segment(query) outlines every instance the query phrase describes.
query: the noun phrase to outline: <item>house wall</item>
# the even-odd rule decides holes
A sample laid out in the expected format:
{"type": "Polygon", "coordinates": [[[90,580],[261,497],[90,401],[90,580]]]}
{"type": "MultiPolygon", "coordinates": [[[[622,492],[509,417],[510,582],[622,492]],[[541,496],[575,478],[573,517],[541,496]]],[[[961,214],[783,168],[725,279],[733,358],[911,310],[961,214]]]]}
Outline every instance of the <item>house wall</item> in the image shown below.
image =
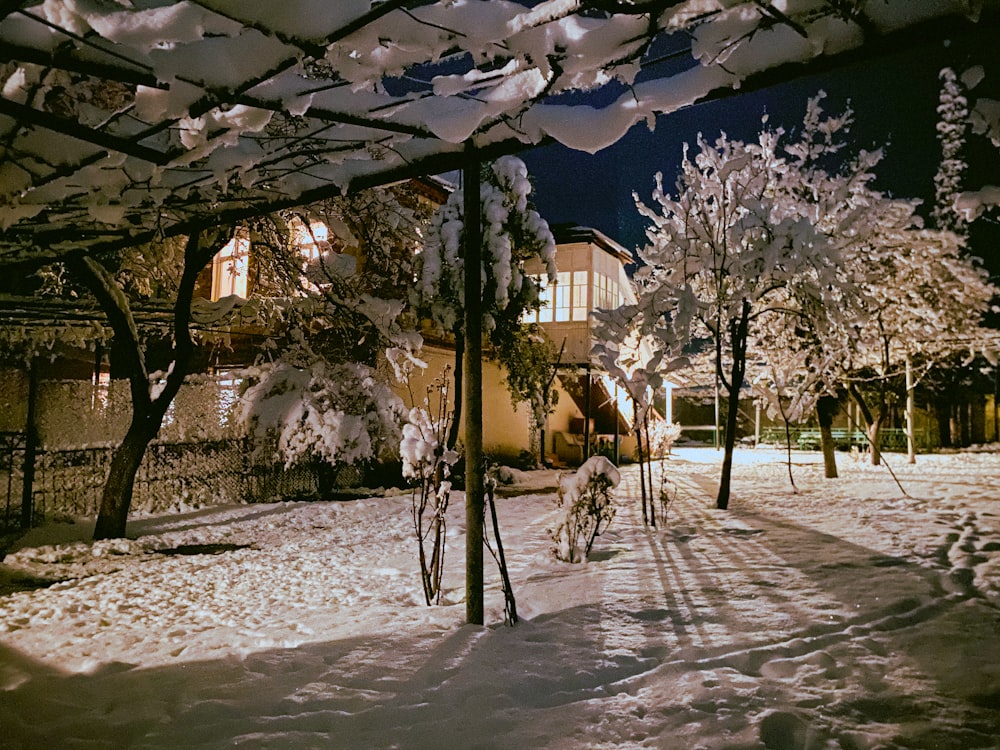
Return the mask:
{"type": "MultiPolygon", "coordinates": [[[[495,362],[483,361],[483,444],[485,453],[516,456],[523,450],[528,450],[531,443],[530,413],[527,403],[520,404],[516,410],[511,402],[511,396],[506,386],[502,369],[495,362]]],[[[454,408],[454,350],[443,346],[425,344],[420,358],[427,363],[426,369],[416,369],[409,376],[409,386],[394,382],[392,387],[408,408],[418,405],[422,407],[435,380],[447,376],[449,382],[448,409],[454,408]]],[[[437,392],[431,392],[431,411],[437,408],[437,392]]],[[[465,409],[460,423],[463,430],[465,409]]]]}

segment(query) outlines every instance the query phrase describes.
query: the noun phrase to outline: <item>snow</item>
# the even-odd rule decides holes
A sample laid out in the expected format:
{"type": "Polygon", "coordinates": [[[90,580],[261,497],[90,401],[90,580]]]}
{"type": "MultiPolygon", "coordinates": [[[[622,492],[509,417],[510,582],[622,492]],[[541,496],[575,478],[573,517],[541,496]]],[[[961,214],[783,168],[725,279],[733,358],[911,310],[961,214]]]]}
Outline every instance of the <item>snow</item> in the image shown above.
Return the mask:
{"type": "Polygon", "coordinates": [[[35,116],[5,116],[0,124],[10,146],[0,157],[0,227],[18,230],[0,239],[14,260],[55,255],[131,235],[138,245],[155,235],[176,236],[205,221],[204,205],[217,216],[306,195],[314,199],[367,184],[391,182],[403,171],[457,167],[466,142],[485,150],[510,151],[551,139],[592,153],[610,145],[638,123],[649,124],[706,96],[737,88],[753,74],[879,43],[880,35],[938,19],[977,18],[985,3],[966,0],[866,0],[848,14],[843,3],[797,0],[766,4],[744,0],[690,0],[643,13],[613,4],[604,12],[573,0],[435,0],[404,7],[362,0],[334,3],[311,0],[256,4],[236,0],[121,2],[46,0],[0,19],[0,42],[31,53],[16,56],[0,78],[7,103],[35,109],[35,116]],[[689,67],[658,73],[659,56],[646,54],[654,38],[691,39],[689,67]],[[602,107],[588,94],[610,84],[622,94],[602,107]],[[29,240],[31,235],[59,230],[74,236],[73,241],[29,240]],[[58,48],[62,60],[55,68],[26,60],[47,58],[58,48]],[[51,92],[59,93],[58,111],[51,110],[51,92]],[[54,113],[64,121],[58,128],[47,118],[54,113]]]}
{"type": "Polygon", "coordinates": [[[642,529],[636,468],[624,467],[617,492],[618,514],[585,565],[554,560],[548,530],[557,520],[552,472],[511,475],[533,483],[497,501],[521,624],[506,627],[497,571],[487,568],[487,627],[463,625],[464,508],[452,503],[442,606],[423,606],[407,495],[340,502],[230,506],[132,521],[128,540],[87,544],[88,524],[55,524],[35,530],[0,565],[0,583],[21,575],[61,580],[48,588],[7,593],[0,600],[0,719],[4,747],[257,748],[955,748],[996,748],[1000,731],[1000,517],[996,499],[1000,454],[985,451],[921,456],[914,467],[888,455],[905,495],[886,470],[840,455],[841,479],[824,481],[819,454],[794,453],[797,493],[790,489],[780,451],[738,450],[730,511],[713,509],[721,454],[713,449],[677,448],[664,465],[673,501],[659,530],[642,529]]]}
{"type": "Polygon", "coordinates": [[[588,485],[598,477],[605,477],[609,485],[613,488],[618,486],[621,478],[618,468],[607,458],[603,456],[593,456],[586,461],[574,472],[563,475],[560,479],[560,490],[564,497],[564,502],[571,504],[582,494],[586,491],[588,485]]]}

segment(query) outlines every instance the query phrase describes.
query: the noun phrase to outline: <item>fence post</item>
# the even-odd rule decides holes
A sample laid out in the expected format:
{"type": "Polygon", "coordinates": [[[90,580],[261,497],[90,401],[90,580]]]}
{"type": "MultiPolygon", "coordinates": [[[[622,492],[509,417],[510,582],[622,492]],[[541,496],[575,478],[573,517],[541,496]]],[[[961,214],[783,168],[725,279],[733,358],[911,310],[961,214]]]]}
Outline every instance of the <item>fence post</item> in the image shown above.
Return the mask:
{"type": "Polygon", "coordinates": [[[25,429],[25,449],[22,473],[22,494],[20,524],[22,531],[31,528],[33,513],[33,491],[37,442],[37,434],[35,413],[38,390],[38,377],[36,360],[32,359],[28,369],[28,387],[27,410],[25,429]]]}

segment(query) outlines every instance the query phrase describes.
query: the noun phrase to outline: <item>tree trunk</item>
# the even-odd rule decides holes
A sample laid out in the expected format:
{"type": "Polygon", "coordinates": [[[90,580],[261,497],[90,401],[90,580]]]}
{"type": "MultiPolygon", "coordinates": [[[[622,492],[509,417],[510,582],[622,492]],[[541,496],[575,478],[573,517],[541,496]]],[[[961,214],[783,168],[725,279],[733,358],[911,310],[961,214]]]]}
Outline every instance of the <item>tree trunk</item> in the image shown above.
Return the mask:
{"type": "Polygon", "coordinates": [[[783,410],[782,415],[784,423],[785,431],[786,459],[786,464],[787,472],[791,487],[796,492],[798,491],[794,479],[792,466],[791,445],[791,428],[789,419],[785,415],[783,410]]]}
{"type": "Polygon", "coordinates": [[[960,417],[959,418],[961,406],[956,401],[952,400],[949,405],[949,445],[952,447],[962,447],[960,417]]]}
{"type": "Polygon", "coordinates": [[[656,518],[656,510],[659,499],[655,494],[653,488],[652,465],[653,453],[649,430],[649,414],[648,410],[644,416],[643,423],[647,453],[647,483],[649,488],[650,524],[655,529],[657,525],[656,518]]]}
{"type": "Polygon", "coordinates": [[[113,454],[108,475],[104,486],[94,534],[94,540],[120,538],[125,536],[128,515],[133,494],[135,478],[149,444],[158,430],[160,422],[156,423],[156,429],[149,431],[149,415],[135,413],[126,435],[113,454]]]}
{"type": "Polygon", "coordinates": [[[135,477],[148,445],[158,432],[165,414],[183,382],[194,346],[190,331],[191,303],[198,274],[231,237],[231,233],[220,228],[212,233],[209,241],[202,245],[202,236],[196,233],[189,238],[185,250],[183,271],[173,309],[173,359],[164,383],[155,399],[151,396],[149,376],[144,357],[144,349],[126,295],[110,272],[94,259],[86,256],[73,262],[71,267],[87,285],[105,313],[114,332],[113,350],[122,361],[112,363],[128,374],[133,412],[128,433],[115,451],[103,491],[94,534],[94,540],[125,537],[128,514],[132,500],[135,477]]]}
{"type": "Polygon", "coordinates": [[[964,448],[971,445],[971,421],[970,417],[971,403],[968,397],[963,396],[960,402],[959,409],[960,441],[960,446],[964,448]]]}
{"type": "Polygon", "coordinates": [[[731,478],[737,421],[738,403],[738,397],[739,391],[733,382],[727,390],[728,405],[725,429],[724,446],[724,457],[717,500],[717,508],[723,510],[728,509],[731,486],[731,478]]]}
{"type": "Polygon", "coordinates": [[[876,466],[881,465],[881,451],[880,447],[881,429],[883,418],[881,413],[867,426],[867,431],[871,461],[871,465],[876,466]]]}
{"type": "Polygon", "coordinates": [[[464,388],[463,374],[465,365],[464,359],[465,349],[464,325],[457,325],[453,330],[455,337],[455,357],[452,422],[450,426],[446,441],[447,449],[454,450],[457,444],[460,431],[460,424],[462,415],[464,388]]]}
{"type": "Polygon", "coordinates": [[[877,414],[872,412],[856,384],[852,383],[849,387],[849,392],[857,406],[865,425],[872,466],[881,465],[880,436],[881,427],[885,420],[887,411],[887,406],[884,393],[881,397],[877,414]]]}
{"type": "MultiPolygon", "coordinates": [[[[739,395],[744,381],[750,308],[750,301],[744,300],[740,317],[730,325],[733,361],[729,380],[727,384],[727,408],[723,462],[717,501],[717,508],[723,510],[728,509],[730,495],[732,467],[738,421],[739,395]]],[[[721,369],[721,361],[717,359],[717,369],[721,369]]]]}
{"type": "Polygon", "coordinates": [[[835,415],[839,407],[839,399],[834,396],[824,395],[818,399],[816,409],[820,428],[821,446],[823,457],[825,478],[838,478],[836,459],[836,447],[832,435],[832,426],[835,415]]]}
{"type": "Polygon", "coordinates": [[[938,439],[940,447],[945,448],[951,447],[950,410],[950,405],[948,400],[942,396],[937,398],[935,405],[935,411],[937,423],[938,439]]]}
{"type": "Polygon", "coordinates": [[[647,502],[647,497],[644,466],[644,456],[642,435],[638,421],[635,430],[635,434],[637,442],[637,450],[639,462],[640,485],[641,489],[642,514],[644,526],[648,525],[647,502]]]}

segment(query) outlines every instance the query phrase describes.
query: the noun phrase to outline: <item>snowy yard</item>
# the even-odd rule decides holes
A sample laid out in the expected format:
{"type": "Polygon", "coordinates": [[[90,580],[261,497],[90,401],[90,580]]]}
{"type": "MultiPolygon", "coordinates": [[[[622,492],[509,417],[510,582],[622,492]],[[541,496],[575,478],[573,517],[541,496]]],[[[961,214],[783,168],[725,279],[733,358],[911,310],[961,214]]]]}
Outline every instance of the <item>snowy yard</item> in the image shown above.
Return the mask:
{"type": "MultiPolygon", "coordinates": [[[[984,453],[922,456],[914,468],[888,457],[909,496],[903,494],[886,471],[839,456],[842,479],[824,481],[818,454],[795,454],[797,494],[790,487],[780,452],[739,451],[729,512],[713,509],[720,452],[683,448],[665,463],[678,494],[665,529],[642,529],[635,467],[624,470],[618,515],[583,566],[557,562],[548,533],[559,517],[551,494],[525,494],[497,501],[522,624],[504,627],[498,576],[488,556],[487,628],[463,626],[464,512],[459,494],[450,520],[445,606],[424,607],[406,496],[343,502],[234,506],[132,521],[129,540],[88,544],[83,523],[38,529],[0,568],[0,748],[804,748],[1000,749],[1000,454],[984,453]],[[59,579],[50,587],[11,593],[13,578],[59,579]]],[[[535,488],[555,480],[532,474],[535,488]]]]}

